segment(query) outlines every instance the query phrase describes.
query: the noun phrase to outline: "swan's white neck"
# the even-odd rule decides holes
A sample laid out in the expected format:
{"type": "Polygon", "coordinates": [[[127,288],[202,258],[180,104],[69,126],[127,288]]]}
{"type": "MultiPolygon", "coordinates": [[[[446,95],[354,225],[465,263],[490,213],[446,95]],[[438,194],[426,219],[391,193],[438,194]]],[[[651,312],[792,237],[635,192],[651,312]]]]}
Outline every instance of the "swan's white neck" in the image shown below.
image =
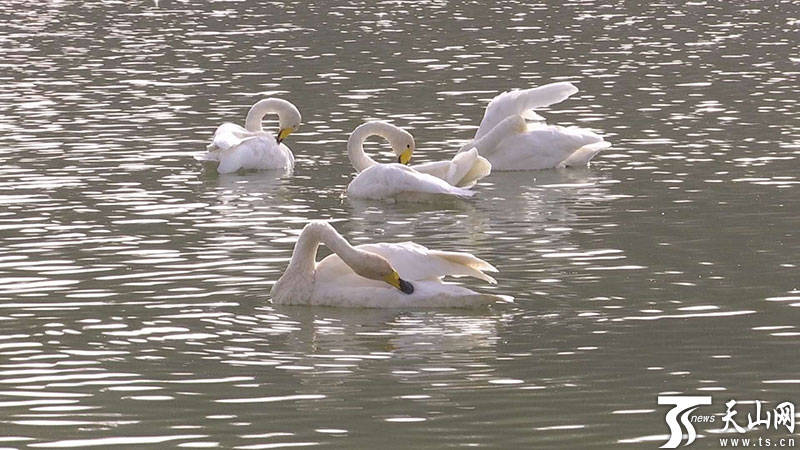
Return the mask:
{"type": "Polygon", "coordinates": [[[485,156],[495,151],[498,144],[506,138],[514,134],[524,132],[528,126],[525,121],[520,115],[512,115],[500,122],[485,135],[468,143],[461,148],[459,152],[468,150],[472,148],[477,148],[480,155],[485,156]]]}
{"type": "Polygon", "coordinates": [[[246,117],[245,126],[246,130],[254,133],[263,131],[262,125],[262,121],[265,115],[272,113],[278,114],[279,120],[283,116],[285,116],[288,110],[293,107],[288,101],[275,98],[269,98],[256,102],[250,109],[246,117]]]}
{"type": "Polygon", "coordinates": [[[354,248],[328,223],[319,221],[314,221],[305,226],[295,245],[293,253],[285,274],[294,273],[312,275],[316,269],[316,257],[319,245],[324,244],[350,266],[357,263],[361,251],[354,248]]]}
{"type": "Polygon", "coordinates": [[[378,163],[364,153],[363,144],[366,139],[373,135],[378,135],[391,142],[397,134],[399,129],[393,125],[385,122],[379,122],[367,122],[357,127],[351,134],[349,138],[347,147],[349,160],[358,173],[378,163]]]}

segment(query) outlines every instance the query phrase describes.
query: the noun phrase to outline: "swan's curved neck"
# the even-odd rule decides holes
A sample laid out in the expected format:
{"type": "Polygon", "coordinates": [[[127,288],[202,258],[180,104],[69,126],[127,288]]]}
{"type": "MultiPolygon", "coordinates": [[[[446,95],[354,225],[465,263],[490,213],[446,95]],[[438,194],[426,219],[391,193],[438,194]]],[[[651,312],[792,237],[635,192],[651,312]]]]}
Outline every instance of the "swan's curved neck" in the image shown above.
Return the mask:
{"type": "Polygon", "coordinates": [[[460,151],[465,151],[474,147],[478,149],[479,154],[485,156],[494,152],[498,144],[506,138],[514,134],[524,132],[526,128],[526,122],[520,115],[512,115],[500,122],[486,134],[481,137],[470,142],[462,147],[460,151]]]}
{"type": "Polygon", "coordinates": [[[324,244],[332,251],[338,255],[344,262],[350,266],[357,260],[361,251],[354,248],[329,224],[325,222],[315,221],[308,224],[301,233],[296,244],[289,264],[286,270],[287,273],[296,271],[312,275],[316,267],[316,257],[319,245],[324,244]]]}
{"type": "Polygon", "coordinates": [[[262,121],[265,115],[272,113],[278,114],[279,119],[284,110],[284,106],[281,100],[277,99],[264,99],[254,104],[247,113],[245,124],[245,130],[252,132],[263,132],[262,121]]]}
{"type": "Polygon", "coordinates": [[[372,166],[378,164],[377,162],[365,154],[363,147],[364,140],[373,135],[378,135],[391,142],[393,136],[396,131],[394,126],[390,124],[382,122],[368,122],[357,127],[351,134],[347,144],[348,156],[353,166],[358,173],[372,166]]]}

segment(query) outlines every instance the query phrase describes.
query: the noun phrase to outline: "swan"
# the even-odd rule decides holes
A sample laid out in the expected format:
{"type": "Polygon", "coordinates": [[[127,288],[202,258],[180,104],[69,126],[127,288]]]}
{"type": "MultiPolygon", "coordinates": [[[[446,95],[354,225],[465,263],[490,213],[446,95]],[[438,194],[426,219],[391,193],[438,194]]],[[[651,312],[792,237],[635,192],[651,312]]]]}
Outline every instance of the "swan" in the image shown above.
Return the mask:
{"type": "MultiPolygon", "coordinates": [[[[347,195],[352,198],[373,199],[388,199],[396,201],[421,201],[450,196],[465,198],[475,195],[473,191],[452,185],[446,180],[431,174],[420,172],[406,165],[410,160],[415,147],[413,136],[406,131],[394,125],[380,121],[371,121],[358,126],[350,135],[347,147],[349,159],[358,174],[347,187],[347,195]],[[394,152],[398,157],[398,163],[380,164],[365,154],[363,144],[366,138],[374,135],[381,136],[390,143],[394,152]]],[[[452,180],[468,184],[477,176],[470,172],[473,164],[481,164],[477,150],[471,153],[465,152],[464,159],[448,162],[462,170],[453,170],[452,180]]]]}
{"type": "Polygon", "coordinates": [[[383,308],[403,308],[476,307],[502,301],[510,302],[512,297],[479,293],[465,287],[442,282],[444,276],[470,276],[495,284],[495,280],[483,272],[497,272],[492,265],[468,253],[436,251],[411,242],[366,244],[352,246],[326,221],[312,221],[304,227],[295,245],[290,263],[270,291],[274,304],[293,304],[383,308]],[[316,263],[319,244],[325,244],[333,253],[316,263]]]}
{"type": "Polygon", "coordinates": [[[276,98],[268,98],[256,102],[250,109],[247,115],[244,128],[232,123],[224,123],[217,128],[211,142],[207,147],[207,153],[199,157],[200,161],[216,163],[218,173],[222,174],[235,172],[241,169],[250,170],[266,170],[275,169],[288,171],[294,167],[294,157],[291,151],[282,141],[300,126],[301,116],[297,108],[290,102],[276,98]],[[277,113],[279,121],[279,129],[276,136],[262,128],[262,118],[269,113],[277,113]]]}
{"type": "Polygon", "coordinates": [[[586,166],[593,157],[602,150],[608,148],[611,144],[591,130],[572,126],[566,127],[545,124],[542,116],[537,114],[532,110],[561,102],[579,90],[570,82],[558,82],[530,89],[505,92],[494,97],[487,107],[474,139],[461,148],[459,152],[466,152],[478,147],[479,154],[490,162],[493,170],[532,170],[581,166],[586,166]],[[526,120],[524,131],[510,133],[503,139],[494,138],[489,141],[480,142],[482,138],[489,137],[495,128],[502,125],[514,128],[527,119],[533,121],[529,124],[526,120]]]}

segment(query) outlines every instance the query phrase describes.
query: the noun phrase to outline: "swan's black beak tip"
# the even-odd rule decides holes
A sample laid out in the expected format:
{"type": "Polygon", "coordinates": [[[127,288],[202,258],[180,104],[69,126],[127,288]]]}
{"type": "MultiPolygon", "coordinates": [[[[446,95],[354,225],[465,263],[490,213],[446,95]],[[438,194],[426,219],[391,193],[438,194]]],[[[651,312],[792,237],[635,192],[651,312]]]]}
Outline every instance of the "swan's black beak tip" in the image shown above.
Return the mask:
{"type": "Polygon", "coordinates": [[[411,294],[414,292],[414,288],[413,284],[402,279],[399,279],[400,288],[401,292],[405,293],[406,294],[411,294]]]}

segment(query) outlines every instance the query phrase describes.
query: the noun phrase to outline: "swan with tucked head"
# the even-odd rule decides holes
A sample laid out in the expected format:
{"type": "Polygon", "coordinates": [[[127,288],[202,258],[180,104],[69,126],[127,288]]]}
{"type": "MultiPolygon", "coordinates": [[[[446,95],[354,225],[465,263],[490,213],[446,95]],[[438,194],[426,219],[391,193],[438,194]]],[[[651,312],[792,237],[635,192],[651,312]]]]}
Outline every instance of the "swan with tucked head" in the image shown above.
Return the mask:
{"type": "Polygon", "coordinates": [[[510,297],[478,293],[462,286],[442,283],[444,276],[471,276],[494,284],[495,280],[483,272],[497,270],[490,264],[467,253],[434,251],[410,242],[394,244],[381,243],[352,246],[327,222],[313,221],[304,227],[295,245],[291,259],[284,272],[271,289],[272,303],[385,308],[475,307],[501,301],[509,301],[510,297]],[[319,262],[315,260],[320,243],[326,245],[333,253],[319,262]]]}
{"type": "Polygon", "coordinates": [[[405,130],[389,123],[381,121],[371,121],[358,126],[351,134],[347,144],[348,156],[355,170],[360,173],[373,166],[380,165],[376,161],[369,157],[364,151],[363,144],[366,139],[371,136],[379,136],[388,141],[393,151],[397,157],[397,163],[405,165],[411,160],[415,147],[415,142],[413,136],[405,130]]]}
{"type": "Polygon", "coordinates": [[[294,157],[291,151],[283,142],[290,134],[297,130],[301,123],[300,111],[290,102],[276,98],[268,98],[259,101],[252,106],[247,114],[244,127],[231,123],[224,123],[218,127],[206,152],[199,160],[216,164],[218,173],[230,173],[242,170],[279,170],[290,171],[294,165],[294,157]],[[278,114],[279,129],[275,135],[262,129],[262,120],[268,114],[278,114]]]}
{"type": "Polygon", "coordinates": [[[475,195],[473,191],[453,186],[446,181],[433,175],[415,170],[414,166],[406,166],[413,154],[415,147],[413,136],[401,128],[383,121],[371,121],[358,126],[352,133],[347,143],[348,157],[358,174],[347,187],[347,195],[352,198],[375,199],[386,199],[396,201],[427,201],[442,197],[468,197],[475,195]],[[363,142],[370,136],[379,136],[387,140],[398,159],[398,163],[380,164],[364,153],[363,142]]]}
{"type": "Polygon", "coordinates": [[[495,97],[486,108],[483,118],[473,140],[462,147],[461,152],[470,151],[474,148],[491,163],[493,170],[532,170],[581,166],[585,167],[594,156],[611,145],[599,135],[590,130],[577,127],[564,127],[545,124],[543,117],[533,111],[537,108],[542,108],[563,101],[579,90],[569,82],[558,82],[530,89],[505,92],[495,97]],[[509,120],[519,123],[525,119],[531,120],[530,124],[526,121],[524,131],[505,134],[496,130],[509,120]],[[497,134],[488,143],[486,139],[492,134],[497,134]]]}

